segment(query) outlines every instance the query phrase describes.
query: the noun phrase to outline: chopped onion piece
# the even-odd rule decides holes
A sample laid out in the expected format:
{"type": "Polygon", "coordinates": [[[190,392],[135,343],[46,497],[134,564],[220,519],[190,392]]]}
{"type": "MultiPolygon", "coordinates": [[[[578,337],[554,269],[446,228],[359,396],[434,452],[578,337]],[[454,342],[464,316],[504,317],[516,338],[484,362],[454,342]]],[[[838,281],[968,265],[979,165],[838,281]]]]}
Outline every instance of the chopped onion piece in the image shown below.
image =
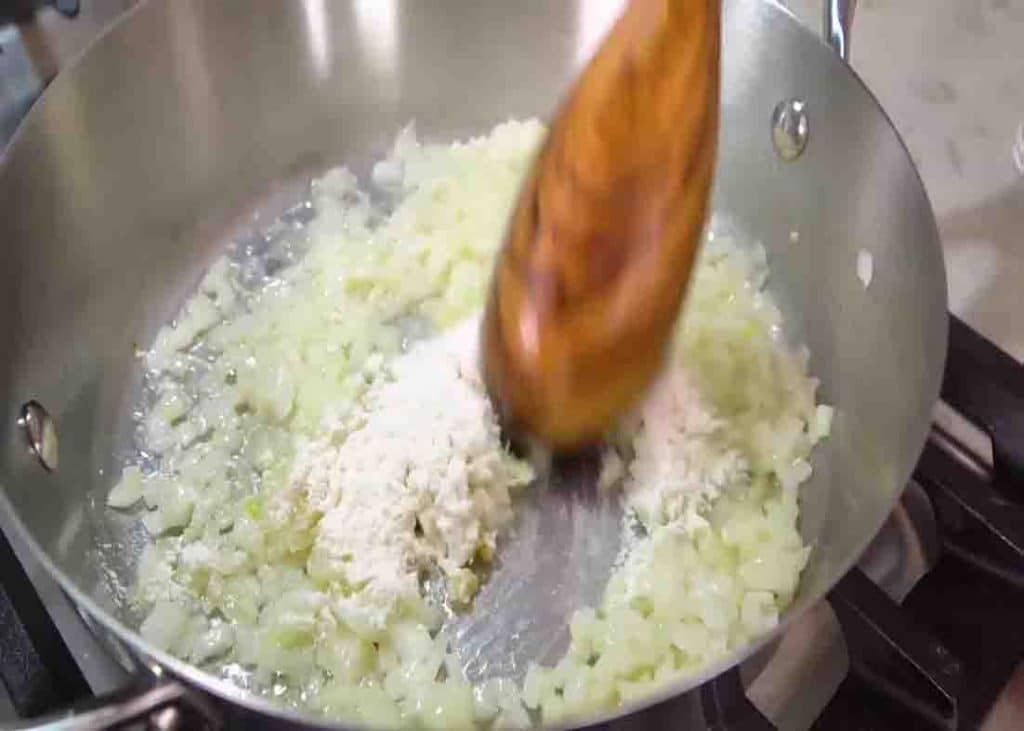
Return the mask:
{"type": "Polygon", "coordinates": [[[107,498],[107,503],[110,507],[124,509],[132,506],[142,498],[142,478],[140,469],[136,466],[132,465],[123,468],[121,479],[109,492],[107,498]]]}

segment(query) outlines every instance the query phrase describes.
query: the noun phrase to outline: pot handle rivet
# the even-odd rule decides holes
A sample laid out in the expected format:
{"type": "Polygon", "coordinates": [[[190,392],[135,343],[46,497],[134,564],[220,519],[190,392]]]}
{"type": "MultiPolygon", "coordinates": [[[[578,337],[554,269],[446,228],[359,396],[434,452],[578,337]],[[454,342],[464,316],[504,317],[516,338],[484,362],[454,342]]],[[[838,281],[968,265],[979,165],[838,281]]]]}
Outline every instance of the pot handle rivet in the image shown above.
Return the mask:
{"type": "Polygon", "coordinates": [[[778,103],[772,112],[771,121],[771,138],[774,149],[780,158],[786,161],[793,161],[801,155],[807,144],[809,136],[809,123],[805,101],[798,99],[788,99],[778,103]]]}
{"type": "Polygon", "coordinates": [[[17,423],[25,438],[29,449],[43,468],[50,472],[56,471],[58,464],[58,440],[54,421],[45,408],[35,400],[29,400],[21,407],[17,423]]]}

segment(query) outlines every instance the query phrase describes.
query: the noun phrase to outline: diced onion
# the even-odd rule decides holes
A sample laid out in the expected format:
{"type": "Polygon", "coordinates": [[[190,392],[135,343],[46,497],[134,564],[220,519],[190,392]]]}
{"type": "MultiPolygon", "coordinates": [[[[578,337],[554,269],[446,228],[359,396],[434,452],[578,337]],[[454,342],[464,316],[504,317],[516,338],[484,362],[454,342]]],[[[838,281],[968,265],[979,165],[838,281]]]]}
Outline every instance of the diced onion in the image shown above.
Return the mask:
{"type": "MultiPolygon", "coordinates": [[[[382,611],[373,589],[336,571],[315,548],[326,504],[295,488],[298,459],[314,441],[341,444],[368,419],[365,400],[413,340],[442,330],[481,310],[493,258],[520,183],[544,130],[537,121],[500,124],[487,136],[450,146],[420,145],[411,126],[399,135],[389,156],[373,167],[372,180],[392,205],[383,211],[347,169],[332,170],[312,185],[313,219],[302,232],[267,235],[265,258],[221,258],[210,270],[173,325],[161,330],[146,358],[153,402],[139,423],[141,446],[156,468],[148,474],[128,465],[106,498],[110,507],[127,508],[143,500],[148,509],[140,519],[154,540],[141,555],[133,600],[147,613],[139,631],[153,645],[214,670],[242,666],[254,690],[338,719],[377,727],[524,728],[535,719],[555,723],[644,696],[672,679],[693,672],[776,625],[794,593],[808,554],[797,529],[797,490],[810,473],[810,450],[832,429],[833,409],[815,402],[816,381],[807,375],[808,353],[789,349],[779,336],[783,316],[763,289],[769,272],[764,247],[744,247],[728,234],[708,235],[668,366],[685,370],[713,418],[690,427],[707,438],[690,440],[667,462],[651,423],[624,425],[625,441],[607,452],[599,482],[604,491],[624,484],[631,512],[627,528],[640,526],[596,606],[580,608],[569,620],[570,648],[554,667],[531,665],[521,683],[498,677],[472,687],[440,628],[442,612],[413,589],[382,611]],[[682,489],[681,469],[701,469],[697,489],[682,489]]],[[[498,533],[514,516],[516,489],[533,475],[523,461],[482,459],[460,468],[468,494],[458,508],[480,522],[468,541],[446,544],[438,559],[453,605],[470,605],[487,564],[501,548],[498,533]]],[[[415,526],[425,543],[445,533],[458,516],[422,510],[415,526]]],[[[870,253],[858,253],[857,273],[866,288],[873,277],[870,253]]],[[[445,434],[455,449],[470,449],[459,434],[445,434]]]]}

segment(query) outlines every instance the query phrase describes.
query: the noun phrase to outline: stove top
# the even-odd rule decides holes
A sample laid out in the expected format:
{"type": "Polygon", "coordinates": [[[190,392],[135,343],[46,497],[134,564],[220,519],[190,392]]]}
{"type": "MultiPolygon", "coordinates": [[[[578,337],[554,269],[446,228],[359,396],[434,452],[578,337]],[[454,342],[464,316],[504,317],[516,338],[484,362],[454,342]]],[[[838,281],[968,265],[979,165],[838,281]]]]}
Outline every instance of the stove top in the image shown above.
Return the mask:
{"type": "MultiPolygon", "coordinates": [[[[951,319],[948,364],[933,432],[898,506],[860,561],[823,602],[802,616],[783,636],[736,669],[693,692],[618,724],[612,728],[829,729],[983,728],[987,731],[1024,728],[1024,491],[1024,367],[955,318],[951,319]]],[[[53,711],[72,702],[125,686],[132,678],[100,645],[70,602],[12,532],[7,518],[0,514],[0,677],[8,693],[0,692],[0,727],[15,719],[53,711]]],[[[0,148],[47,80],[111,20],[137,0],[82,0],[80,16],[72,22],[46,8],[19,28],[0,25],[0,148]]]]}

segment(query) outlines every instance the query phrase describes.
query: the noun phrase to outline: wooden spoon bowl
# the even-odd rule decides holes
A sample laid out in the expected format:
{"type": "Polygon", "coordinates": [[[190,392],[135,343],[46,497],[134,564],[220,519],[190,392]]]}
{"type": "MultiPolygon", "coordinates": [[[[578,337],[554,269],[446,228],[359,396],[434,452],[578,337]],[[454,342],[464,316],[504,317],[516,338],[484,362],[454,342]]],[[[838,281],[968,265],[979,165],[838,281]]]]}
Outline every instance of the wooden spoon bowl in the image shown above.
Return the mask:
{"type": "Polygon", "coordinates": [[[719,81],[720,0],[633,0],[573,87],[551,126],[551,131],[521,189],[497,263],[483,323],[482,350],[484,379],[505,427],[515,434],[536,438],[557,450],[569,450],[599,439],[637,401],[661,367],[697,253],[708,208],[717,144],[719,81]]]}

